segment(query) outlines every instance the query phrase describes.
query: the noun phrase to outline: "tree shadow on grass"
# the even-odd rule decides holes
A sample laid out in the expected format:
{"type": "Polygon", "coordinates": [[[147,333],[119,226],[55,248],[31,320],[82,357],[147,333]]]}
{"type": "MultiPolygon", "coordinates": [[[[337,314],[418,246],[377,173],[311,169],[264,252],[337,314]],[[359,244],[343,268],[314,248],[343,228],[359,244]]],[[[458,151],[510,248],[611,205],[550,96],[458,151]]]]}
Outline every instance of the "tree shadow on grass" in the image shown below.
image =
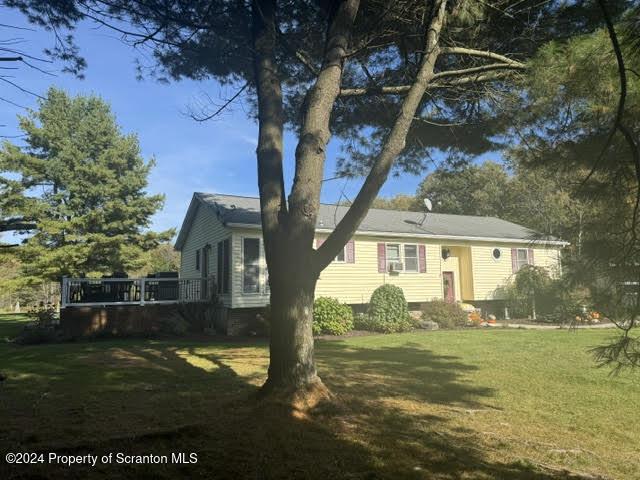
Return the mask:
{"type": "MultiPolygon", "coordinates": [[[[94,380],[78,386],[66,396],[56,397],[48,409],[34,413],[33,422],[55,419],[60,424],[49,430],[50,435],[34,439],[22,438],[18,445],[1,445],[6,452],[9,446],[23,450],[79,455],[122,452],[131,455],[167,455],[168,464],[144,465],[101,464],[97,466],[22,465],[1,478],[124,478],[303,479],[525,479],[546,480],[572,477],[538,470],[526,464],[506,464],[489,461],[474,440],[473,432],[447,428],[447,418],[414,408],[415,404],[454,405],[464,408],[488,407],[493,391],[466,383],[464,375],[476,369],[455,357],[438,355],[412,345],[374,349],[355,348],[336,342],[325,342],[317,352],[324,380],[339,397],[337,403],[321,405],[306,418],[295,418],[287,408],[256,403],[251,397],[266,374],[267,352],[226,346],[201,349],[202,345],[141,344],[129,343],[84,351],[82,344],[68,354],[80,361],[65,365],[66,358],[43,358],[39,361],[60,362],[59,378],[49,388],[57,394],[93,370],[94,380]],[[64,402],[85,406],[73,415],[84,417],[81,423],[70,429],[64,402]],[[171,452],[197,453],[197,464],[172,464],[171,452]]],[[[38,359],[30,354],[29,365],[35,369],[38,359]]]]}
{"type": "Polygon", "coordinates": [[[487,406],[483,401],[495,393],[489,388],[474,385],[464,379],[465,374],[478,370],[477,366],[463,363],[459,357],[447,355],[437,355],[421,346],[409,343],[398,347],[369,348],[363,347],[354,348],[341,342],[326,342],[319,351],[318,360],[322,366],[326,365],[324,378],[337,389],[353,396],[362,396],[366,398],[399,397],[409,400],[474,408],[487,406]]]}

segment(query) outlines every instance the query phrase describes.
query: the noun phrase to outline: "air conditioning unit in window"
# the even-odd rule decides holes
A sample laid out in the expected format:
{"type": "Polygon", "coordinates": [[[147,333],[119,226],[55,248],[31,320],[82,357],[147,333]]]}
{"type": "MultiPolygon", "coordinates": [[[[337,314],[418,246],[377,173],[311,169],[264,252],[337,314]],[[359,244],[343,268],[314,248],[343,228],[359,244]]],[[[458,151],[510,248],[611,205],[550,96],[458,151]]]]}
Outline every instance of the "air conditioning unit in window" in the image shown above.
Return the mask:
{"type": "Polygon", "coordinates": [[[401,272],[403,269],[403,264],[400,262],[390,262],[389,265],[389,272],[401,272]]]}

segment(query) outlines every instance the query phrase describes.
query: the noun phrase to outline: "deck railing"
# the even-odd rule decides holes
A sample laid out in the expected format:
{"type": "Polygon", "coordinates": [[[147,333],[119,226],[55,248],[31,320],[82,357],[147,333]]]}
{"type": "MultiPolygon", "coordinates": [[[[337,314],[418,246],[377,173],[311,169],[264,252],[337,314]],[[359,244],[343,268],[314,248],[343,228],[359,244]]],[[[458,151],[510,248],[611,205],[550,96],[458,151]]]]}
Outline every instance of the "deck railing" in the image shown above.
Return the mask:
{"type": "Polygon", "coordinates": [[[215,277],[176,278],[104,278],[100,279],[88,278],[63,278],[61,296],[61,307],[107,305],[137,305],[189,302],[204,302],[212,300],[216,291],[215,277]]]}

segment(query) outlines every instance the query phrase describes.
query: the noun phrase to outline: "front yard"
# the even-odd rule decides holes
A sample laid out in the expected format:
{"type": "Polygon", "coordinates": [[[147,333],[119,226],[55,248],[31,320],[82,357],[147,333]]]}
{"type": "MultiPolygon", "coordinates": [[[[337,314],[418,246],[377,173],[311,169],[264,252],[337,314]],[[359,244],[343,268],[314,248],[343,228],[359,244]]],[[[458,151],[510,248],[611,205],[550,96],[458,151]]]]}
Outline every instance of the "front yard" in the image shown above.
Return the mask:
{"type": "Polygon", "coordinates": [[[16,465],[11,469],[0,459],[0,478],[36,478],[172,478],[447,479],[532,479],[581,478],[562,470],[606,478],[640,479],[640,371],[609,378],[608,371],[595,369],[587,349],[613,334],[609,331],[553,331],[485,330],[423,332],[317,341],[317,358],[322,379],[340,398],[336,404],[320,408],[306,419],[260,408],[249,397],[265,379],[268,356],[266,345],[259,340],[243,343],[217,342],[204,339],[156,340],[116,340],[20,347],[3,340],[20,329],[20,318],[0,315],[0,371],[9,378],[0,385],[0,452],[52,452],[71,454],[122,452],[135,455],[196,452],[199,462],[187,465],[106,465],[88,466],[16,465]]]}

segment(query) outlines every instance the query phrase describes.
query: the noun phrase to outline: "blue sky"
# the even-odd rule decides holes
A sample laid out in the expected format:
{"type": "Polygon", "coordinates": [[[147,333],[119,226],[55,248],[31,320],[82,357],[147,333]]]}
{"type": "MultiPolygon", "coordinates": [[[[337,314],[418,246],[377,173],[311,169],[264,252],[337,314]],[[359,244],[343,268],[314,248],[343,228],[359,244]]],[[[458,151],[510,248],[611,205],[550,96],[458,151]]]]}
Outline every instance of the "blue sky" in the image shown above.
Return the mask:
{"type": "MultiPolygon", "coordinates": [[[[205,93],[221,102],[235,92],[212,81],[202,82],[185,81],[162,84],[150,79],[137,81],[134,60],[141,55],[122,42],[112,30],[82,23],[76,31],[76,39],[88,64],[83,81],[71,75],[57,72],[54,78],[23,66],[13,73],[21,86],[37,93],[43,93],[52,84],[74,95],[94,93],[99,95],[109,103],[123,131],[137,133],[145,160],[154,157],[157,164],[150,177],[149,192],[166,194],[165,207],[153,217],[153,228],[158,230],[173,227],[179,227],[193,192],[200,191],[248,195],[257,195],[257,176],[255,156],[257,128],[253,120],[248,118],[242,104],[237,104],[232,111],[214,121],[198,123],[187,117],[184,112],[205,93]]],[[[12,31],[27,41],[20,47],[34,55],[53,45],[53,35],[49,32],[12,31]]],[[[359,182],[355,180],[337,180],[324,183],[322,202],[333,202],[338,200],[343,189],[350,199],[356,194],[359,182]]],[[[398,193],[414,194],[421,177],[405,175],[398,178],[390,178],[380,193],[386,197],[398,193]]],[[[18,135],[16,114],[21,113],[19,108],[0,101],[0,135],[18,135]]],[[[0,95],[28,107],[36,107],[36,98],[0,83],[0,95]]],[[[285,140],[285,174],[288,185],[292,177],[295,137],[288,133],[285,140]]],[[[31,27],[20,13],[1,8],[2,23],[31,27]]],[[[328,149],[325,178],[332,177],[340,144],[333,140],[328,149]]]]}

